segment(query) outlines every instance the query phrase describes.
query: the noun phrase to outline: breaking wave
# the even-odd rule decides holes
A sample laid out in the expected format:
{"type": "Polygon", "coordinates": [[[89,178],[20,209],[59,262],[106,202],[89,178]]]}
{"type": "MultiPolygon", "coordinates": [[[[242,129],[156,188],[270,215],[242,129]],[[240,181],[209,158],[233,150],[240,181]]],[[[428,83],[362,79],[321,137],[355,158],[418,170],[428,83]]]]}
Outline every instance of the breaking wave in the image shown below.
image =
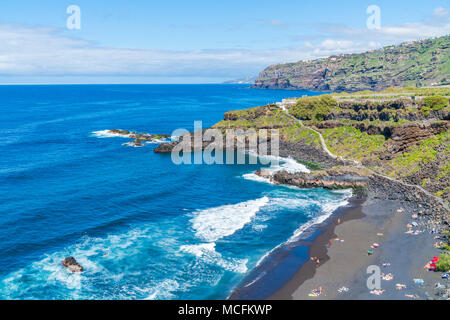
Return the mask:
{"type": "Polygon", "coordinates": [[[250,222],[253,216],[255,216],[258,211],[269,202],[269,197],[264,197],[256,200],[251,200],[233,205],[226,205],[199,211],[195,213],[195,217],[191,220],[193,228],[198,238],[208,242],[214,242],[222,238],[233,235],[237,231],[241,229],[250,222]]]}

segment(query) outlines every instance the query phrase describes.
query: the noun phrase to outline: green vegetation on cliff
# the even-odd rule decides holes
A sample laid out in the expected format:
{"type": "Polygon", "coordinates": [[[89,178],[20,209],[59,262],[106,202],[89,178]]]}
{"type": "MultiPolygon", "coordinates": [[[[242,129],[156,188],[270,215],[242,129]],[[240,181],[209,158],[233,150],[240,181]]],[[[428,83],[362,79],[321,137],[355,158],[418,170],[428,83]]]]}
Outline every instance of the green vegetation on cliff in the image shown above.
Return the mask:
{"type": "MultiPolygon", "coordinates": [[[[407,151],[395,157],[392,162],[392,170],[387,174],[393,177],[398,176],[408,176],[420,170],[422,166],[427,164],[435,160],[440,151],[439,152],[438,146],[447,144],[445,153],[449,155],[450,146],[449,145],[450,132],[448,131],[422,141],[417,145],[412,147],[407,151]]],[[[438,177],[442,177],[448,174],[448,170],[446,173],[444,168],[448,168],[448,163],[442,163],[443,168],[440,172],[436,172],[438,177]]]]}
{"type": "Polygon", "coordinates": [[[390,88],[381,92],[366,91],[353,93],[329,94],[287,100],[283,106],[270,105],[226,113],[224,119],[213,127],[223,130],[230,129],[279,129],[281,139],[288,154],[295,155],[296,160],[315,170],[325,161],[328,167],[340,165],[339,161],[332,163],[323,158],[311,157],[307,153],[322,149],[319,133],[308,128],[312,127],[321,133],[329,150],[334,154],[347,159],[357,160],[367,168],[384,175],[413,184],[419,185],[446,201],[450,199],[450,129],[449,87],[429,88],[408,88],[390,88]],[[302,124],[294,119],[302,119],[302,124]],[[290,115],[284,111],[287,107],[290,115]]]}
{"type": "Polygon", "coordinates": [[[277,107],[272,105],[258,107],[242,110],[227,112],[223,120],[213,126],[213,128],[218,129],[269,129],[273,128],[274,129],[293,125],[295,122],[292,118],[285,114],[282,110],[277,107]]]}
{"type": "Polygon", "coordinates": [[[407,43],[396,46],[391,46],[359,54],[347,54],[309,61],[304,61],[270,66],[260,73],[259,77],[255,82],[255,87],[264,88],[293,89],[291,88],[338,92],[343,91],[372,90],[377,91],[392,87],[435,85],[446,85],[450,77],[450,35],[443,37],[407,43]]]}
{"type": "Polygon", "coordinates": [[[357,92],[353,94],[329,94],[310,97],[299,98],[295,104],[290,107],[289,111],[293,116],[306,121],[320,122],[324,120],[355,121],[361,122],[368,121],[373,125],[378,121],[390,121],[392,126],[402,122],[431,119],[436,118],[438,113],[442,111],[449,113],[449,97],[444,95],[450,95],[450,87],[428,88],[408,88],[393,88],[377,93],[367,91],[357,92]]]}
{"type": "Polygon", "coordinates": [[[337,101],[330,95],[322,95],[318,96],[300,98],[296,104],[290,109],[290,113],[298,118],[309,120],[316,120],[320,121],[325,119],[337,105],[337,101]]]}
{"type": "Polygon", "coordinates": [[[373,156],[373,152],[380,151],[383,147],[386,140],[383,135],[370,135],[352,127],[343,126],[335,128],[322,130],[322,134],[330,150],[335,154],[348,158],[362,161],[371,159],[373,156]]]}
{"type": "Polygon", "coordinates": [[[449,99],[439,95],[435,95],[433,96],[429,96],[424,99],[424,106],[436,111],[448,106],[449,99]]]}

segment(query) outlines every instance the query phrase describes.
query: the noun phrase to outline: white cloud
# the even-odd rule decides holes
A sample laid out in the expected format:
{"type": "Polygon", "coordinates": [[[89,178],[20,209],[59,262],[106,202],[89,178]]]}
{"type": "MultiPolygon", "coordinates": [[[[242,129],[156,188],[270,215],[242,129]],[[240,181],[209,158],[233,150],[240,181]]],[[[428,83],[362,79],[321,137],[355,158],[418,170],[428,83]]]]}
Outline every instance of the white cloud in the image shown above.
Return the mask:
{"type": "Polygon", "coordinates": [[[385,25],[382,23],[380,29],[370,30],[366,28],[353,28],[343,25],[327,25],[327,27],[321,29],[330,35],[334,35],[344,39],[347,38],[354,41],[358,40],[363,41],[375,41],[381,43],[390,41],[396,43],[408,41],[442,36],[450,34],[450,20],[447,16],[449,12],[443,8],[436,8],[433,14],[434,19],[430,19],[429,21],[415,22],[392,25],[385,25]],[[439,19],[437,19],[437,15],[439,15],[439,19]]]}
{"type": "Polygon", "coordinates": [[[64,36],[56,30],[49,28],[34,28],[0,25],[0,75],[19,76],[136,76],[163,77],[217,77],[230,78],[256,74],[270,64],[310,59],[343,52],[356,52],[371,47],[366,44],[360,44],[345,40],[334,40],[328,39],[318,44],[307,44],[299,47],[262,50],[237,49],[219,50],[177,51],[147,50],[101,47],[87,41],[71,38],[64,36]]]}
{"type": "Polygon", "coordinates": [[[308,41],[304,43],[304,46],[302,47],[304,59],[309,60],[321,57],[326,57],[334,55],[344,54],[349,53],[358,53],[382,47],[381,44],[374,41],[354,41],[352,40],[335,38],[335,39],[328,38],[316,44],[315,44],[308,41]]]}
{"type": "MultiPolygon", "coordinates": [[[[423,22],[419,23],[408,23],[400,25],[384,26],[379,30],[358,29],[335,25],[327,31],[327,35],[318,37],[292,47],[259,50],[243,49],[199,50],[193,51],[157,50],[102,47],[88,41],[64,36],[61,31],[50,28],[33,28],[22,26],[0,25],[0,77],[37,77],[46,78],[53,77],[57,79],[70,76],[80,78],[94,76],[116,78],[132,77],[160,79],[177,78],[219,78],[223,79],[238,78],[256,74],[269,65],[279,63],[307,60],[344,53],[356,53],[379,48],[385,45],[407,41],[450,34],[450,21],[444,18],[440,24],[423,22]]],[[[272,19],[269,24],[283,26],[284,22],[272,19]]]]}
{"type": "Polygon", "coordinates": [[[387,26],[383,27],[379,30],[375,30],[375,34],[379,34],[380,38],[391,39],[412,40],[420,38],[427,38],[434,37],[443,36],[450,33],[450,22],[442,25],[434,25],[422,23],[406,23],[408,24],[393,26],[387,26]]]}
{"type": "Polygon", "coordinates": [[[441,18],[447,16],[449,12],[448,11],[448,10],[442,7],[437,7],[433,12],[433,16],[439,18],[441,18]]]}
{"type": "Polygon", "coordinates": [[[0,73],[4,75],[87,75],[122,75],[177,76],[200,75],[210,73],[226,75],[233,74],[232,70],[241,69],[245,64],[250,66],[265,64],[264,57],[258,57],[252,62],[250,52],[234,50],[228,50],[216,51],[212,50],[182,51],[147,50],[100,47],[86,41],[74,39],[63,36],[55,30],[47,28],[31,28],[2,25],[0,31],[0,73]]]}

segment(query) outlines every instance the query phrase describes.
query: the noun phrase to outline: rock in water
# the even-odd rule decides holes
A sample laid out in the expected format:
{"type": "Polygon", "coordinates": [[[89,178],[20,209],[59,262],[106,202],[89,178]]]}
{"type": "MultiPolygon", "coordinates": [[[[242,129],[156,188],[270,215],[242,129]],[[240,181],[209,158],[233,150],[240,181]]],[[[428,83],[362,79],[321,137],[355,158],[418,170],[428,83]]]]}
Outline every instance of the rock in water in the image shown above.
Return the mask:
{"type": "Polygon", "coordinates": [[[67,268],[71,271],[75,273],[76,272],[83,272],[83,267],[76,261],[74,257],[66,257],[62,263],[63,266],[67,268]]]}

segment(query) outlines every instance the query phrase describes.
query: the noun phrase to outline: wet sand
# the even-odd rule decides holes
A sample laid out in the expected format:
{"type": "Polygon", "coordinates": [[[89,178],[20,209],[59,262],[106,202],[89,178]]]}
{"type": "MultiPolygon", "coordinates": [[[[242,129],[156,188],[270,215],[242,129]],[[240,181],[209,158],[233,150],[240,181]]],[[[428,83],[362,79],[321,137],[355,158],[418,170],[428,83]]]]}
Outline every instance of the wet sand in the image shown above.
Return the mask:
{"type": "Polygon", "coordinates": [[[412,219],[413,210],[408,208],[408,203],[402,203],[397,200],[389,200],[371,199],[361,203],[356,203],[340,217],[340,223],[337,223],[337,218],[332,219],[322,233],[315,238],[309,249],[309,255],[320,259],[319,266],[311,260],[302,265],[292,278],[268,299],[283,300],[360,299],[369,300],[373,299],[429,299],[434,297],[436,282],[445,283],[441,278],[441,273],[424,270],[424,265],[434,256],[439,256],[440,252],[433,247],[435,235],[426,230],[425,218],[412,219]],[[382,273],[394,275],[392,280],[381,280],[381,289],[385,291],[380,295],[371,294],[367,286],[367,267],[372,265],[380,266],[382,273]],[[412,230],[425,231],[416,235],[406,234],[407,229],[406,225],[414,221],[420,225],[412,230]],[[322,286],[322,294],[318,296],[310,296],[311,291],[322,286]],[[350,288],[348,292],[339,293],[338,289],[344,286],[350,288]],[[425,284],[421,285],[414,283],[413,279],[423,279],[425,284]],[[396,290],[396,284],[401,284],[407,287],[402,290],[396,290]],[[379,247],[375,249],[370,248],[375,243],[379,243],[379,247]],[[367,250],[373,250],[373,255],[369,256],[367,250]],[[389,263],[390,266],[383,267],[383,263],[389,263]],[[401,213],[396,212],[401,208],[405,210],[401,213]],[[405,295],[414,295],[414,298],[405,295]],[[343,242],[337,240],[342,238],[343,242]]]}

